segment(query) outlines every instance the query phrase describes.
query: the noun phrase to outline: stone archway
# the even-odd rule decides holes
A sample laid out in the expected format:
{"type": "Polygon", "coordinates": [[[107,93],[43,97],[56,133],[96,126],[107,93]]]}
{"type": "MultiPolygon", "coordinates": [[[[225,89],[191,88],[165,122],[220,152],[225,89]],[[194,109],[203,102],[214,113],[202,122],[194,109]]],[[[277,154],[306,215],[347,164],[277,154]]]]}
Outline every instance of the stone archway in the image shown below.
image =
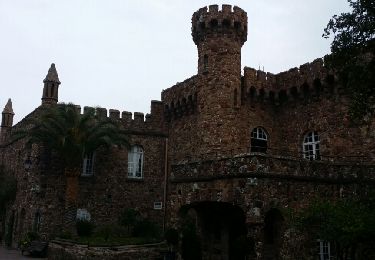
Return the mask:
{"type": "Polygon", "coordinates": [[[281,213],[278,209],[272,208],[266,213],[264,221],[264,240],[262,254],[264,260],[273,260],[280,259],[280,249],[282,242],[282,230],[284,219],[281,213]]]}
{"type": "MultiPolygon", "coordinates": [[[[205,201],[186,205],[181,208],[181,217],[183,225],[195,225],[196,236],[190,234],[191,238],[199,240],[191,242],[197,246],[193,250],[200,250],[200,254],[195,254],[195,259],[211,260],[238,260],[245,259],[246,255],[254,251],[254,244],[250,243],[247,237],[247,230],[245,214],[241,208],[230,203],[205,201]]],[[[189,256],[183,258],[186,260],[190,259],[189,256]]],[[[184,248],[184,243],[181,248],[184,248]]]]}

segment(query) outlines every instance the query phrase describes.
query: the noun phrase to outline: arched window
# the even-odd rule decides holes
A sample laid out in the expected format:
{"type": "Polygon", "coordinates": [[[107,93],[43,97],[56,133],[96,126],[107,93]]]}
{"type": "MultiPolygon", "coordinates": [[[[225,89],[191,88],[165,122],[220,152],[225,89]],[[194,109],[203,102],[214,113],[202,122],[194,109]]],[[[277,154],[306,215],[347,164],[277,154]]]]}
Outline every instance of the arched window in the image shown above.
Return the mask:
{"type": "Polygon", "coordinates": [[[313,131],[306,134],[303,141],[303,156],[305,159],[314,160],[320,160],[320,139],[318,133],[314,131],[313,131]]]}
{"type": "Polygon", "coordinates": [[[131,178],[143,178],[143,149],[141,146],[135,145],[133,146],[132,146],[128,153],[128,177],[131,178]]]}
{"type": "Polygon", "coordinates": [[[257,152],[266,153],[268,145],[267,146],[268,137],[266,132],[263,128],[259,127],[255,128],[254,128],[251,133],[251,152],[257,152]]]}

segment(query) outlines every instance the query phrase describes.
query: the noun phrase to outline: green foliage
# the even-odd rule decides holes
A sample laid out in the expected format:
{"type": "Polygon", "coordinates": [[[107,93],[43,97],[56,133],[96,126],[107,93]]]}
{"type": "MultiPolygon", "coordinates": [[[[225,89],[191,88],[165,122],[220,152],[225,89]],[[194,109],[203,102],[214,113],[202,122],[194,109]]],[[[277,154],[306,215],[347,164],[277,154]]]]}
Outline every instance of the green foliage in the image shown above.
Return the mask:
{"type": "Polygon", "coordinates": [[[165,238],[168,244],[175,246],[178,245],[179,239],[179,234],[177,230],[173,228],[168,228],[170,229],[167,229],[164,235],[165,238]]]}
{"type": "Polygon", "coordinates": [[[64,230],[66,231],[63,231],[59,234],[57,236],[58,238],[65,239],[72,239],[73,236],[71,232],[64,230]]]}
{"type": "Polygon", "coordinates": [[[140,213],[137,210],[130,208],[126,209],[124,209],[121,213],[118,221],[120,225],[127,227],[128,231],[128,233],[129,235],[136,224],[136,223],[140,221],[141,219],[140,213]]]}
{"type": "Polygon", "coordinates": [[[83,237],[87,237],[91,236],[93,231],[94,227],[93,223],[87,220],[77,220],[76,223],[76,228],[78,236],[83,237]]]}
{"type": "Polygon", "coordinates": [[[128,146],[127,136],[121,131],[114,121],[107,119],[99,119],[96,115],[95,109],[90,110],[83,114],[78,113],[74,104],[60,104],[46,108],[40,118],[37,118],[32,122],[33,126],[30,130],[24,131],[16,131],[13,135],[14,140],[26,137],[28,146],[30,146],[35,143],[41,144],[49,150],[57,154],[64,164],[64,167],[72,169],[80,167],[84,156],[91,153],[101,147],[105,147],[109,148],[113,145],[123,145],[128,146]]]}
{"type": "Polygon", "coordinates": [[[360,121],[365,115],[374,113],[375,95],[375,62],[374,58],[375,40],[375,2],[372,0],[348,0],[353,12],[336,15],[332,17],[324,30],[323,37],[328,38],[332,35],[334,36],[331,46],[332,55],[325,60],[327,65],[338,72],[341,83],[348,91],[352,99],[350,110],[351,118],[355,121],[360,121]]]}
{"type": "Polygon", "coordinates": [[[138,237],[155,238],[159,238],[160,236],[160,228],[153,222],[147,219],[143,219],[143,220],[138,221],[134,227],[133,232],[133,236],[138,237]]]}
{"type": "Polygon", "coordinates": [[[7,204],[15,199],[16,194],[17,190],[17,182],[14,176],[10,173],[6,173],[5,167],[2,165],[0,165],[0,220],[4,216],[6,207],[7,204]]]}
{"type": "Polygon", "coordinates": [[[143,236],[131,236],[127,234],[126,228],[117,224],[111,223],[106,224],[96,228],[95,232],[92,233],[91,236],[83,236],[79,237],[76,241],[80,243],[98,246],[104,246],[125,245],[133,245],[158,242],[161,240],[157,237],[143,236]]]}
{"type": "Polygon", "coordinates": [[[342,255],[342,250],[348,250],[355,254],[356,248],[375,248],[375,243],[373,238],[375,237],[375,196],[372,194],[365,198],[357,199],[344,199],[333,202],[332,201],[318,200],[312,203],[303,211],[294,215],[292,220],[297,228],[302,232],[309,235],[313,239],[321,239],[329,241],[336,246],[337,255],[342,255]]]}
{"type": "Polygon", "coordinates": [[[19,247],[21,247],[21,249],[26,248],[30,245],[31,242],[36,240],[40,240],[40,235],[38,233],[34,232],[30,232],[26,233],[19,243],[19,247]]]}
{"type": "Polygon", "coordinates": [[[105,225],[98,227],[98,228],[95,233],[95,236],[103,238],[105,241],[109,241],[111,239],[116,238],[114,239],[119,238],[126,237],[127,235],[127,233],[124,227],[114,224],[105,224],[105,225]]]}
{"type": "Polygon", "coordinates": [[[158,242],[160,241],[153,238],[137,237],[116,237],[110,236],[107,240],[103,237],[101,236],[94,235],[90,237],[80,237],[75,241],[81,244],[88,244],[91,246],[112,246],[133,245],[139,245],[153,243],[158,242]]]}

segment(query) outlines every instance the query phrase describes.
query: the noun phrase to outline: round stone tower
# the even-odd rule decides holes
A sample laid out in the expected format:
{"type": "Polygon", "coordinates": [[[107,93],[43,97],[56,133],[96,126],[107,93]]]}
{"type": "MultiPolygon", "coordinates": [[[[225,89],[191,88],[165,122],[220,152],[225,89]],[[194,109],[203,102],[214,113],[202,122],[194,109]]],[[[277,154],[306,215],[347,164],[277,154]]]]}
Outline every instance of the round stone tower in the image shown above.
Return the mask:
{"type": "Polygon", "coordinates": [[[239,7],[228,5],[222,5],[221,11],[218,5],[210,5],[212,6],[202,8],[193,14],[192,21],[192,36],[198,50],[198,76],[200,80],[198,91],[198,105],[199,115],[198,126],[199,136],[202,138],[199,146],[201,149],[200,153],[232,149],[238,136],[235,121],[241,107],[241,49],[247,38],[247,13],[239,7]]]}
{"type": "Polygon", "coordinates": [[[240,77],[241,69],[241,47],[247,39],[247,13],[237,6],[232,7],[231,5],[223,5],[220,11],[218,5],[210,5],[209,8],[205,7],[200,9],[192,15],[192,37],[198,49],[198,74],[213,73],[227,73],[234,74],[240,77]]]}

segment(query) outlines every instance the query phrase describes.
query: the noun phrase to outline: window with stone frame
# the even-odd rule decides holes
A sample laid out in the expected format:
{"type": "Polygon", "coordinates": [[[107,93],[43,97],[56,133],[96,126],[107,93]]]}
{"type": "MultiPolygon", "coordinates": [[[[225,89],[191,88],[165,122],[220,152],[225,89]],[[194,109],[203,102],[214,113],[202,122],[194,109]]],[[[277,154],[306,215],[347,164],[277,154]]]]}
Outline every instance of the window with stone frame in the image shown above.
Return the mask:
{"type": "Polygon", "coordinates": [[[133,145],[128,152],[128,178],[143,178],[143,168],[144,152],[142,147],[138,145],[133,145]]]}
{"type": "Polygon", "coordinates": [[[332,259],[331,250],[330,242],[322,240],[319,240],[317,241],[318,245],[318,252],[319,260],[328,260],[332,259]]]}
{"type": "Polygon", "coordinates": [[[317,132],[313,131],[310,131],[312,132],[308,132],[304,137],[303,144],[303,156],[305,159],[314,160],[319,160],[321,159],[320,152],[320,138],[317,132]]]}
{"type": "Polygon", "coordinates": [[[253,129],[251,133],[251,144],[250,151],[253,152],[267,153],[268,143],[268,136],[265,130],[261,127],[257,127],[253,129]]]}
{"type": "Polygon", "coordinates": [[[86,155],[83,160],[83,167],[82,176],[92,176],[94,173],[94,162],[95,154],[94,152],[86,155]]]}

